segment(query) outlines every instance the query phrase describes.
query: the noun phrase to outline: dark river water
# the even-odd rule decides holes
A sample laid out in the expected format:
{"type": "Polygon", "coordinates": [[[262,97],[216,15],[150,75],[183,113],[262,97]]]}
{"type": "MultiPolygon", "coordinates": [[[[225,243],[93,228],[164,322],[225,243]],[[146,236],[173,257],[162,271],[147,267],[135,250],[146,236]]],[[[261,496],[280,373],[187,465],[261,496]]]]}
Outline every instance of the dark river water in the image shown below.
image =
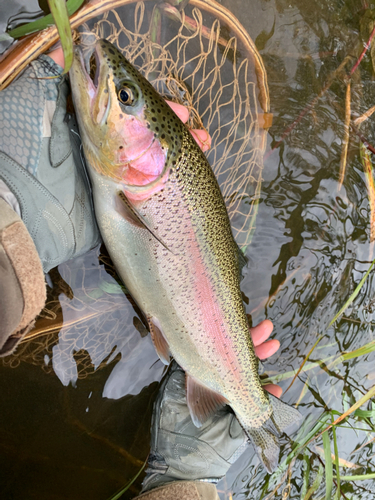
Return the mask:
{"type": "MultiPolygon", "coordinates": [[[[246,178],[240,209],[247,210],[252,199],[257,199],[255,230],[242,232],[236,232],[244,220],[235,210],[231,215],[234,231],[249,260],[241,286],[253,326],[268,317],[275,325],[273,336],[281,342],[281,349],[263,364],[264,374],[285,389],[320,335],[322,339],[283,400],[297,405],[304,418],[302,430],[283,440],[281,464],[297,439],[300,443],[326,411],[335,410],[335,419],[373,386],[375,378],[374,352],[331,365],[331,361],[374,340],[375,303],[372,273],[356,298],[333,327],[329,323],[354,290],[375,257],[370,239],[370,202],[358,135],[351,129],[343,185],[339,185],[340,164],[345,133],[345,111],[348,76],[357,61],[372,30],[375,17],[375,5],[360,0],[227,0],[219,2],[237,16],[259,50],[267,75],[272,123],[267,132],[261,188],[246,178]],[[343,71],[336,72],[347,57],[343,71]]],[[[61,266],[47,278],[49,288],[48,303],[31,337],[1,363],[0,497],[5,500],[31,499],[108,500],[140,470],[149,452],[151,409],[165,368],[157,357],[140,315],[117,281],[104,248],[99,248],[61,266]]],[[[272,476],[266,474],[250,446],[218,485],[221,499],[325,499],[323,438],[319,438],[300,451],[290,468],[283,467],[272,476]],[[309,495],[309,490],[322,474],[320,486],[309,495]]],[[[206,112],[218,94],[217,84],[207,78],[200,91],[210,86],[215,91],[202,97],[198,108],[215,144],[209,158],[222,185],[227,203],[239,193],[240,175],[248,175],[247,167],[240,166],[232,185],[227,169],[236,168],[236,159],[247,130],[248,117],[232,131],[229,107],[217,115],[206,112]],[[224,163],[219,161],[230,149],[224,137],[234,137],[235,147],[224,163]]],[[[336,428],[340,475],[363,475],[375,472],[374,420],[355,415],[336,428]]],[[[374,68],[370,49],[351,76],[351,113],[353,121],[375,104],[374,68]]],[[[342,481],[340,498],[369,500],[374,498],[374,480],[342,481]]],[[[1,0],[1,30],[22,7],[1,0]]],[[[229,73],[223,70],[220,90],[223,101],[233,102],[229,73]]],[[[360,132],[370,145],[375,143],[372,117],[360,125],[360,132]]],[[[246,60],[246,51],[240,43],[235,59],[230,51],[225,56],[227,65],[246,60]]],[[[256,77],[250,67],[247,75],[239,77],[239,97],[256,77]]],[[[175,34],[170,20],[163,20],[161,42],[165,44],[175,34]]],[[[141,489],[142,474],[122,498],[133,498],[141,489]]],[[[120,10],[120,19],[134,19],[135,12],[133,4],[120,10]]],[[[221,21],[223,36],[235,34],[229,24],[221,21]]],[[[253,151],[249,142],[243,160],[246,166],[253,151]]],[[[214,18],[203,11],[203,23],[210,27],[214,18]]],[[[146,5],[145,24],[151,19],[151,1],[146,5]]],[[[100,36],[115,35],[106,24],[100,36]]],[[[129,41],[123,33],[118,40],[123,48],[129,41]]],[[[30,12],[38,11],[38,5],[25,2],[30,12]]],[[[374,402],[369,401],[361,409],[374,410],[374,402]]],[[[251,101],[261,115],[261,104],[251,101]]],[[[195,17],[188,4],[185,14],[195,17]]],[[[335,454],[331,432],[331,451],[335,454]]]]}

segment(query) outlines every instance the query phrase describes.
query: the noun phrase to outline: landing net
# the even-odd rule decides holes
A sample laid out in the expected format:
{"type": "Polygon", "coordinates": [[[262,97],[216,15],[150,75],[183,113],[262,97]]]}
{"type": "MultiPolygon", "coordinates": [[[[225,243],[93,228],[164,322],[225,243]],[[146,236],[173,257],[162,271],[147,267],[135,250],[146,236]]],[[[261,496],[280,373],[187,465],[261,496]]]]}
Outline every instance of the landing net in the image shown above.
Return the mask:
{"type": "MultiPolygon", "coordinates": [[[[80,42],[87,56],[97,38],[105,38],[114,43],[135,66],[146,76],[162,95],[187,106],[190,111],[189,128],[204,127],[212,137],[212,146],[207,156],[219,182],[229,214],[235,239],[244,252],[250,243],[254,230],[262,176],[263,158],[266,141],[266,126],[270,125],[267,81],[262,61],[250,37],[232,14],[211,0],[193,0],[181,10],[154,1],[131,3],[85,23],[79,29],[80,42]]],[[[54,370],[64,384],[87,376],[120,356],[124,365],[127,355],[134,359],[136,347],[141,339],[147,332],[134,313],[115,278],[115,273],[107,256],[99,255],[98,249],[87,255],[59,267],[60,273],[72,288],[74,299],[64,280],[55,276],[53,288],[49,289],[47,304],[34,329],[18,348],[15,355],[4,359],[4,363],[16,368],[21,361],[41,365],[46,372],[54,370]],[[97,266],[98,258],[105,266],[97,266]]]]}

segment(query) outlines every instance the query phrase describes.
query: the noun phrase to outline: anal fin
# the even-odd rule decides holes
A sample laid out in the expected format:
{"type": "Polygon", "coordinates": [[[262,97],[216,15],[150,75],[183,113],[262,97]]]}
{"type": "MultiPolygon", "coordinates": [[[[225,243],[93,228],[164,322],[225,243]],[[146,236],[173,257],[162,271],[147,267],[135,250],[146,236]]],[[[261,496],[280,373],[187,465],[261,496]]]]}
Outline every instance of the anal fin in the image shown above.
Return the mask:
{"type": "Polygon", "coordinates": [[[201,427],[206,420],[221,407],[228,403],[225,397],[204,386],[188,374],[186,374],[187,403],[193,423],[197,428],[201,427]]]}
{"type": "Polygon", "coordinates": [[[166,365],[170,365],[170,358],[169,347],[168,343],[163,334],[160,328],[155,324],[158,321],[154,319],[156,318],[147,317],[150,329],[151,337],[153,341],[156,351],[161,361],[166,365]]]}

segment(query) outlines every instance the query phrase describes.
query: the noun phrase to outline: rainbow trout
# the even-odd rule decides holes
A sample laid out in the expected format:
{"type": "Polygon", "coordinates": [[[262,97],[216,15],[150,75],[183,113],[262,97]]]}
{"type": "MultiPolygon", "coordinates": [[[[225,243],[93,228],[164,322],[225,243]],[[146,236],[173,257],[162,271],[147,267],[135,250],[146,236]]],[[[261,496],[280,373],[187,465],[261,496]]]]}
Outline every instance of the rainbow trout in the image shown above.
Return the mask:
{"type": "Polygon", "coordinates": [[[278,463],[280,434],[300,416],[298,411],[263,391],[258,374],[258,363],[249,333],[249,326],[240,291],[241,255],[232,235],[228,214],[216,179],[208,162],[188,130],[154,88],[124,57],[112,44],[105,40],[98,40],[95,46],[96,72],[92,80],[87,70],[80,49],[76,48],[70,75],[73,97],[93,189],[95,212],[103,239],[117,270],[129,291],[147,318],[155,348],[161,360],[168,365],[171,354],[186,372],[187,403],[194,423],[199,427],[219,406],[230,405],[268,471],[273,471],[278,463]]]}

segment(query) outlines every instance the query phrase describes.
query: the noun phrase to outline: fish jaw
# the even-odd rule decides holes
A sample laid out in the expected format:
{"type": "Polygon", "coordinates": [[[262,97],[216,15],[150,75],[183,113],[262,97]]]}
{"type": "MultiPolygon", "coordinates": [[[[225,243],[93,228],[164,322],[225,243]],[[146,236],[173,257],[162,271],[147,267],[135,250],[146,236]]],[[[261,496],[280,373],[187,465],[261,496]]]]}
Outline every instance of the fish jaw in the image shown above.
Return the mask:
{"type": "Polygon", "coordinates": [[[142,194],[138,194],[138,186],[146,186],[158,179],[165,166],[167,150],[156,140],[153,133],[144,117],[144,104],[141,99],[133,113],[129,115],[125,112],[118,99],[115,79],[111,75],[113,74],[111,65],[104,53],[102,45],[97,43],[95,47],[95,54],[97,69],[94,81],[90,78],[84,63],[82,51],[79,47],[75,47],[73,63],[70,72],[70,78],[73,91],[73,97],[86,156],[89,166],[101,174],[123,183],[124,191],[128,185],[129,196],[134,200],[146,198],[162,188],[164,179],[160,179],[159,185],[142,189],[142,194]]]}

